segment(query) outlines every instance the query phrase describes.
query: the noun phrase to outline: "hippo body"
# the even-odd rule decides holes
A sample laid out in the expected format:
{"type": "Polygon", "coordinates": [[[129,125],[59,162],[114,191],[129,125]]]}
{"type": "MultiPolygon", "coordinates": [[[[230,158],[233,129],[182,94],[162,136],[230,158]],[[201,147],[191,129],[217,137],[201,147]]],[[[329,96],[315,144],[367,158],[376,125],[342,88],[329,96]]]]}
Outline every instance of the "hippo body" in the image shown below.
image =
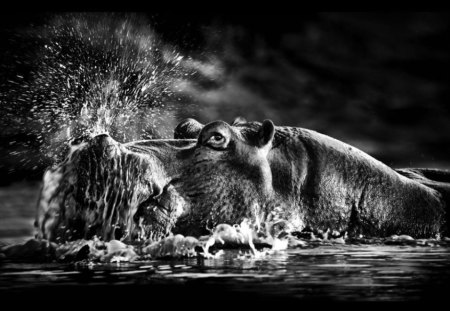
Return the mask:
{"type": "MultiPolygon", "coordinates": [[[[356,148],[327,136],[307,129],[288,127],[274,127],[272,137],[270,131],[271,123],[266,123],[268,128],[265,134],[262,123],[236,122],[231,126],[218,121],[199,129],[198,142],[192,153],[186,156],[187,164],[182,166],[180,177],[174,184],[181,196],[189,198],[193,209],[189,216],[198,220],[187,221],[186,228],[199,221],[203,223],[193,227],[198,228],[219,223],[238,223],[243,217],[263,221],[280,219],[286,220],[292,230],[301,230],[307,227],[359,233],[370,235],[409,234],[417,237],[429,236],[440,232],[444,222],[446,205],[440,192],[418,181],[404,176],[356,148]],[[229,129],[231,142],[222,150],[215,149],[204,143],[211,133],[219,132],[226,136],[229,129]],[[258,141],[267,134],[267,141],[258,141]]],[[[190,138],[195,137],[195,130],[190,138]]]]}
{"type": "MultiPolygon", "coordinates": [[[[85,236],[88,228],[98,228],[92,232],[109,240],[114,234],[110,227],[126,227],[127,234],[133,238],[139,230],[144,235],[163,236],[169,232],[193,235],[205,234],[207,229],[222,223],[236,224],[247,218],[259,228],[269,223],[282,223],[290,230],[299,231],[310,228],[376,236],[395,234],[406,234],[416,237],[430,237],[445,231],[449,173],[440,170],[444,180],[435,181],[421,169],[394,170],[354,147],[312,130],[290,127],[275,127],[270,120],[262,123],[237,120],[230,125],[222,121],[213,122],[204,126],[190,118],[175,128],[175,140],[147,140],[121,144],[106,135],[92,140],[80,151],[79,160],[71,162],[71,193],[75,193],[72,205],[57,200],[52,209],[75,209],[83,226],[77,231],[85,236]],[[92,186],[86,190],[83,174],[90,177],[91,185],[98,184],[97,193],[92,192],[92,186]],[[113,219],[106,211],[119,211],[113,219]],[[108,178],[114,170],[121,173],[108,178]],[[87,218],[86,209],[92,210],[87,218]],[[104,167],[99,173],[98,167],[104,167]]],[[[55,230],[63,224],[67,227],[69,213],[57,213],[59,217],[48,216],[49,201],[40,200],[37,224],[41,237],[56,237],[55,230]]],[[[70,160],[57,167],[67,167],[70,160]]],[[[64,196],[53,194],[57,199],[64,196]]]]}

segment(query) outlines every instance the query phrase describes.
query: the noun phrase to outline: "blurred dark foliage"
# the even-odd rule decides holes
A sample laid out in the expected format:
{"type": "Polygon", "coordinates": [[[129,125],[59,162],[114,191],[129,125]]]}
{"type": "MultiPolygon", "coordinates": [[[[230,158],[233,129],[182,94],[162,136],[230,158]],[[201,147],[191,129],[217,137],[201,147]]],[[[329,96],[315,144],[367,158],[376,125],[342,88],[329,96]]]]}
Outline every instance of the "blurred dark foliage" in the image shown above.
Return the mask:
{"type": "MultiPolygon", "coordinates": [[[[299,126],[319,131],[354,145],[389,165],[396,167],[427,167],[450,168],[450,116],[449,93],[450,45],[450,17],[448,13],[314,13],[294,15],[224,15],[220,16],[163,14],[145,13],[155,30],[165,42],[175,45],[185,54],[205,63],[216,64],[205,69],[206,77],[211,70],[210,79],[198,78],[186,91],[186,101],[196,102],[197,109],[180,108],[175,118],[195,117],[204,122],[220,119],[230,122],[239,114],[250,120],[272,119],[278,125],[299,126]]],[[[33,56],[35,42],[24,42],[17,34],[45,23],[52,13],[2,13],[0,20],[1,85],[17,74],[26,77],[30,69],[19,60],[33,56]]],[[[5,183],[15,180],[40,178],[45,167],[32,161],[25,165],[18,163],[10,144],[11,140],[27,142],[30,157],[36,157],[37,148],[26,129],[6,128],[0,117],[0,173],[5,183]]]]}

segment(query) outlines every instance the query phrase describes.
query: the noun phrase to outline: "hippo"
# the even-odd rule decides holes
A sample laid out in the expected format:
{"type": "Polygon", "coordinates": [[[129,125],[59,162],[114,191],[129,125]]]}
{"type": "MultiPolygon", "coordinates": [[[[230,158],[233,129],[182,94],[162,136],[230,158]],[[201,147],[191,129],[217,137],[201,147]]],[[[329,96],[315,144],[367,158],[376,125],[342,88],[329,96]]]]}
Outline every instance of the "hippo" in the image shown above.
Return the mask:
{"type": "Polygon", "coordinates": [[[415,168],[393,169],[360,150],[343,142],[312,130],[296,127],[275,126],[272,121],[248,122],[240,117],[233,122],[215,121],[204,125],[193,119],[184,120],[175,128],[174,139],[157,139],[119,143],[106,134],[72,143],[70,152],[63,162],[49,169],[44,176],[44,184],[38,204],[36,223],[38,237],[58,241],[99,236],[106,240],[117,238],[124,239],[161,238],[170,234],[203,235],[219,224],[236,224],[249,219],[256,229],[267,228],[267,224],[280,224],[289,232],[316,229],[344,232],[352,235],[383,236],[406,234],[416,238],[431,237],[448,233],[448,210],[450,187],[450,172],[444,170],[415,168]]]}

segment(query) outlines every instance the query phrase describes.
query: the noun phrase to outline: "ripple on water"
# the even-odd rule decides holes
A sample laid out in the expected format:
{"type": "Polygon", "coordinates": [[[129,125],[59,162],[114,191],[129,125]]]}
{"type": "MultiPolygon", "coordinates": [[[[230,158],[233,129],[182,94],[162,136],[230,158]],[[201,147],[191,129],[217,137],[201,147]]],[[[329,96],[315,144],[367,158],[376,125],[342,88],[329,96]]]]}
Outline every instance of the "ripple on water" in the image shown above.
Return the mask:
{"type": "Polygon", "coordinates": [[[247,259],[239,256],[239,250],[224,250],[224,256],[217,258],[178,258],[122,263],[97,263],[91,266],[84,264],[36,264],[2,263],[0,270],[0,289],[5,290],[12,287],[17,293],[26,288],[38,288],[54,284],[62,287],[76,284],[99,286],[113,284],[127,287],[132,286],[177,286],[181,284],[197,290],[226,292],[230,294],[238,292],[267,297],[281,297],[317,299],[379,301],[414,300],[433,297],[447,297],[443,293],[450,283],[450,247],[432,248],[377,245],[367,246],[343,245],[328,245],[307,249],[290,249],[274,253],[261,258],[247,259]]]}

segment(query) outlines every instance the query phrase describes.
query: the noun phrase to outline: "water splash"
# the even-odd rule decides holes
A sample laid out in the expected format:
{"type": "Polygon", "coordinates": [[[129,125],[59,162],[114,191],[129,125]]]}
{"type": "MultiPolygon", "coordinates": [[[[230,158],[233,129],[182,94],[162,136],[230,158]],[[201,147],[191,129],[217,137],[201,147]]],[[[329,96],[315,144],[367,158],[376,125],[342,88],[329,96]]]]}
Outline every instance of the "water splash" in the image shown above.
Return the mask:
{"type": "Polygon", "coordinates": [[[35,49],[26,60],[19,60],[31,68],[28,77],[18,74],[15,81],[10,81],[7,94],[2,97],[2,106],[8,123],[16,128],[29,129],[31,144],[39,144],[43,159],[60,160],[65,151],[65,143],[71,139],[85,135],[92,136],[101,133],[108,133],[118,141],[128,141],[156,137],[167,137],[172,124],[167,124],[168,115],[175,113],[168,108],[175,103],[181,105],[181,96],[177,89],[182,79],[189,79],[196,73],[196,69],[190,65],[193,59],[180,54],[175,47],[163,43],[154,32],[148,20],[136,14],[71,13],[55,16],[45,25],[36,29],[30,28],[23,36],[28,40],[35,42],[35,49]]]}

